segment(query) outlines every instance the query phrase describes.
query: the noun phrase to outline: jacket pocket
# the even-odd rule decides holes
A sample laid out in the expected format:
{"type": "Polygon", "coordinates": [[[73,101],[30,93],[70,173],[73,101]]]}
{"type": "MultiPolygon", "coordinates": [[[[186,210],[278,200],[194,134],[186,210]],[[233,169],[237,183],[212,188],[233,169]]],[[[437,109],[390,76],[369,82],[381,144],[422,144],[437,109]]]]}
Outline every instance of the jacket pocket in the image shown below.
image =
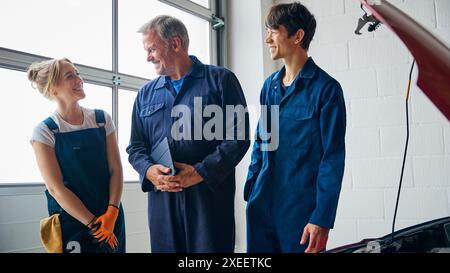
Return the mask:
{"type": "Polygon", "coordinates": [[[291,148],[307,150],[310,146],[313,133],[318,127],[318,123],[316,118],[314,115],[314,107],[305,105],[300,106],[294,105],[282,109],[280,113],[279,136],[279,141],[280,145],[278,150],[286,149],[285,153],[290,154],[293,152],[291,148]]]}
{"type": "Polygon", "coordinates": [[[143,118],[148,117],[152,115],[160,110],[164,108],[164,103],[157,103],[155,104],[147,105],[142,108],[140,112],[140,117],[143,118]]]}
{"type": "Polygon", "coordinates": [[[312,118],[314,113],[314,108],[310,106],[290,106],[281,110],[280,115],[281,117],[293,120],[300,121],[307,120],[312,118]]]}

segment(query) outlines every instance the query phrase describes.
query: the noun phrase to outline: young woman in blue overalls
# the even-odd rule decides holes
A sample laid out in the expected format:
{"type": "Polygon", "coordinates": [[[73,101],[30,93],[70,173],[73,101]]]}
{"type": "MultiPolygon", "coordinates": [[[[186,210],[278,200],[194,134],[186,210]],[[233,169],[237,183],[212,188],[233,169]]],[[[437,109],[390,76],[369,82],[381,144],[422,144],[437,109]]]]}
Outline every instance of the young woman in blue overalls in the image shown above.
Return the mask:
{"type": "Polygon", "coordinates": [[[73,63],[67,59],[57,59],[32,64],[27,73],[33,87],[37,89],[47,98],[56,101],[57,109],[53,115],[37,125],[34,129],[31,141],[40,171],[47,187],[46,195],[48,203],[49,215],[56,215],[59,219],[62,237],[62,252],[125,252],[125,227],[123,209],[120,202],[123,186],[123,174],[114,126],[109,115],[101,110],[92,110],[80,106],[78,101],[85,97],[83,86],[83,81],[73,63]]]}

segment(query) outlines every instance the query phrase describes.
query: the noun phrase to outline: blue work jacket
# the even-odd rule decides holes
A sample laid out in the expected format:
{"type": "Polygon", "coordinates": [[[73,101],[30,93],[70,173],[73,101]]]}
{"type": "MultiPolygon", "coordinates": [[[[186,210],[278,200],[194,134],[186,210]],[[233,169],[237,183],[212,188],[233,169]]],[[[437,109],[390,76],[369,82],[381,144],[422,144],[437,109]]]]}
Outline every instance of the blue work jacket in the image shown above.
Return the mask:
{"type": "Polygon", "coordinates": [[[232,72],[224,68],[203,64],[194,56],[190,56],[193,61],[192,68],[185,77],[180,92],[176,93],[168,76],[161,76],[149,82],[139,90],[133,109],[131,138],[127,150],[129,157],[129,162],[139,174],[143,192],[154,191],[153,184],[145,178],[147,169],[155,163],[150,156],[156,145],[166,137],[168,137],[173,160],[182,163],[193,165],[196,170],[204,179],[210,190],[214,191],[223,185],[234,190],[235,184],[234,170],[248,149],[250,144],[248,133],[249,124],[248,115],[245,115],[245,139],[226,139],[224,130],[223,139],[208,140],[203,137],[197,140],[192,132],[192,139],[173,140],[171,132],[173,124],[180,118],[171,116],[172,109],[176,106],[181,105],[187,106],[190,111],[191,128],[194,132],[194,119],[200,115],[200,125],[204,126],[212,117],[203,117],[201,113],[194,113],[194,98],[202,98],[203,110],[206,105],[218,105],[225,113],[226,105],[247,107],[244,95],[238,80],[232,72]]]}
{"type": "Polygon", "coordinates": [[[345,148],[346,112],[342,89],[338,82],[316,65],[313,60],[309,58],[291,86],[287,88],[284,95],[280,91],[285,68],[271,75],[265,82],[261,92],[260,103],[270,108],[275,105],[279,106],[279,144],[277,149],[273,151],[265,151],[260,148],[264,142],[258,135],[267,135],[261,124],[270,124],[271,114],[268,110],[267,120],[258,124],[257,135],[253,148],[252,156],[244,191],[244,199],[248,201],[247,208],[249,227],[252,228],[252,219],[265,218],[273,222],[274,228],[290,232],[294,230],[301,236],[304,227],[308,222],[326,228],[333,228],[344,170],[345,148]]]}

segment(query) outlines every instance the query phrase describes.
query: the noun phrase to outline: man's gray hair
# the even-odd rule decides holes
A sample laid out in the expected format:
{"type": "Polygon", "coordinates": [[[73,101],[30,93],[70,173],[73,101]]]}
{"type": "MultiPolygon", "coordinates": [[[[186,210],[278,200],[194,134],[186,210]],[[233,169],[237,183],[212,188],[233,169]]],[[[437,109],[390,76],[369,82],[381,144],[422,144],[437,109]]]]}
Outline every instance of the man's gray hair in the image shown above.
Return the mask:
{"type": "Polygon", "coordinates": [[[181,40],[183,49],[188,51],[189,47],[189,38],[187,30],[184,24],[178,19],[170,16],[165,15],[161,15],[154,18],[140,27],[137,33],[147,34],[150,30],[154,29],[158,33],[162,40],[169,44],[171,40],[175,37],[179,37],[181,40]]]}

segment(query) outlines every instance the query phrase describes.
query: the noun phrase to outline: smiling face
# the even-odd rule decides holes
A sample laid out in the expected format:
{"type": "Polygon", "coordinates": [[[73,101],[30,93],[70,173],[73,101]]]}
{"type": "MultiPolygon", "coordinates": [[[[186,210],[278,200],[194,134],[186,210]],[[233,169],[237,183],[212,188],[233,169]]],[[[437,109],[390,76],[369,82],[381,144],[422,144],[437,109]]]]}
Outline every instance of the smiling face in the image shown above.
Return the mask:
{"type": "Polygon", "coordinates": [[[57,100],[70,104],[78,101],[86,97],[83,88],[83,80],[80,75],[78,71],[72,63],[65,61],[61,61],[60,72],[60,77],[57,83],[52,87],[53,93],[53,97],[57,100]]]}
{"type": "Polygon", "coordinates": [[[173,71],[174,61],[172,56],[170,47],[159,35],[156,30],[152,29],[143,35],[143,41],[144,49],[147,53],[147,61],[154,64],[155,70],[158,75],[170,75],[173,71]]]}
{"type": "Polygon", "coordinates": [[[298,43],[296,40],[296,35],[292,35],[291,37],[288,37],[288,32],[286,28],[281,24],[278,29],[273,29],[267,28],[267,33],[265,41],[269,48],[272,60],[276,60],[281,58],[285,58],[291,54],[298,47],[298,43]]]}

